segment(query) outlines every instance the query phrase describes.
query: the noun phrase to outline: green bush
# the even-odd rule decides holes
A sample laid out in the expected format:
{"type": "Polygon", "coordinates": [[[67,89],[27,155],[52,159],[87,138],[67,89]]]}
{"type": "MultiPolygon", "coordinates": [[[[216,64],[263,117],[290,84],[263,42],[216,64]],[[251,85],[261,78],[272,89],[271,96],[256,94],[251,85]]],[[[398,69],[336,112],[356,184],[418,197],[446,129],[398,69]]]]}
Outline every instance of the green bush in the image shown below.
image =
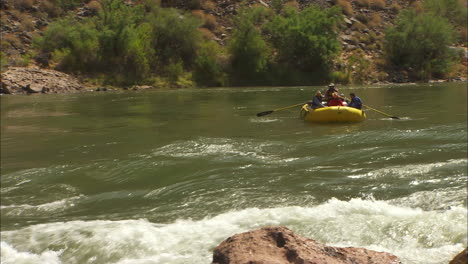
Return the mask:
{"type": "Polygon", "coordinates": [[[414,10],[405,10],[400,13],[395,26],[387,30],[384,44],[386,56],[391,63],[398,68],[408,70],[414,77],[422,79],[427,79],[433,76],[440,76],[447,72],[454,60],[454,57],[448,46],[454,41],[454,31],[446,19],[426,13],[417,14],[414,10]]]}
{"type": "Polygon", "coordinates": [[[158,67],[163,69],[165,65],[173,61],[182,61],[184,67],[189,69],[193,65],[196,55],[197,49],[202,39],[200,32],[196,29],[203,24],[201,20],[189,14],[182,14],[174,9],[159,9],[158,13],[153,13],[148,16],[147,20],[152,27],[152,31],[151,42],[156,52],[158,67]]]}
{"type": "Polygon", "coordinates": [[[423,5],[425,10],[432,13],[437,16],[441,16],[444,17],[456,25],[467,27],[467,19],[468,15],[467,13],[467,9],[463,0],[424,0],[423,5]]]}
{"type": "Polygon", "coordinates": [[[340,51],[340,43],[335,32],[336,25],[342,18],[340,7],[334,7],[322,11],[318,7],[312,6],[300,12],[293,8],[285,8],[282,15],[276,16],[271,22],[266,25],[266,29],[267,33],[270,37],[269,41],[278,54],[277,62],[287,64],[299,70],[311,72],[312,71],[323,70],[328,71],[334,59],[340,51]]]}
{"type": "Polygon", "coordinates": [[[7,70],[7,66],[8,62],[6,54],[2,51],[0,51],[0,72],[3,72],[7,70]]]}
{"type": "Polygon", "coordinates": [[[258,84],[263,82],[271,52],[259,29],[255,27],[254,22],[258,22],[258,10],[252,9],[254,10],[243,10],[241,14],[237,17],[236,22],[237,26],[232,35],[228,48],[231,58],[231,73],[232,83],[237,84],[258,84]]]}
{"type": "Polygon", "coordinates": [[[97,62],[97,54],[99,47],[98,36],[98,32],[92,23],[80,23],[74,19],[70,18],[65,18],[51,24],[44,33],[43,37],[36,40],[36,45],[40,46],[43,52],[54,53],[56,58],[60,57],[60,61],[56,61],[62,69],[85,72],[93,70],[97,62]]]}
{"type": "MultiPolygon", "coordinates": [[[[52,61],[57,68],[67,71],[76,72],[86,72],[96,74],[104,73],[108,75],[110,81],[119,84],[145,83],[156,75],[165,75],[169,72],[177,72],[174,65],[182,67],[182,71],[189,70],[193,67],[201,41],[200,33],[196,30],[202,22],[189,14],[183,14],[174,9],[167,9],[161,8],[153,2],[148,1],[143,5],[130,6],[125,4],[123,0],[101,0],[98,16],[79,20],[72,18],[61,19],[50,24],[42,37],[34,41],[41,53],[52,55],[52,61]]],[[[174,82],[178,81],[174,74],[169,74],[174,82]]]]}
{"type": "Polygon", "coordinates": [[[220,46],[216,42],[210,41],[205,41],[202,45],[198,51],[197,55],[198,55],[195,61],[194,70],[193,76],[196,83],[201,86],[221,86],[225,85],[226,81],[226,75],[224,71],[223,66],[222,59],[223,53],[220,46]]]}
{"type": "Polygon", "coordinates": [[[184,70],[181,62],[175,62],[177,63],[172,63],[167,66],[166,69],[166,76],[170,82],[170,83],[175,84],[183,74],[184,72],[184,70]]]}

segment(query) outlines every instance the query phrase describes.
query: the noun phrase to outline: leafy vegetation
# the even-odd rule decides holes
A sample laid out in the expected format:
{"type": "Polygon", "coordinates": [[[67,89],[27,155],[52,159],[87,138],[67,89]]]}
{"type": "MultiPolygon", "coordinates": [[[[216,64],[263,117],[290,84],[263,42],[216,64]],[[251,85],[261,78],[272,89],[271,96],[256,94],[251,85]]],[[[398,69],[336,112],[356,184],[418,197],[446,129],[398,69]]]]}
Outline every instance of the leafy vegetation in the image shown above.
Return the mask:
{"type": "MultiPolygon", "coordinates": [[[[44,0],[38,7],[53,16],[79,6],[86,5],[94,15],[85,18],[65,17],[51,23],[41,37],[34,41],[38,57],[49,58],[49,65],[58,69],[97,78],[113,85],[125,85],[140,84],[160,86],[165,84],[178,87],[186,86],[261,85],[296,85],[315,84],[332,80],[346,82],[365,82],[375,69],[365,54],[357,53],[340,62],[341,45],[337,33],[345,27],[342,14],[353,15],[352,5],[345,1],[335,0],[333,8],[323,9],[312,5],[301,10],[297,1],[273,0],[270,9],[261,5],[248,6],[244,4],[232,21],[234,26],[227,40],[221,45],[212,39],[226,31],[220,29],[220,22],[209,12],[217,6],[211,1],[190,1],[190,7],[204,10],[194,10],[190,13],[170,8],[162,8],[157,0],[142,0],[133,5],[126,4],[124,0],[44,0]]],[[[453,55],[448,48],[454,39],[454,31],[449,23],[460,26],[466,19],[466,8],[459,8],[460,0],[425,0],[420,11],[408,10],[400,12],[401,7],[396,5],[389,6],[399,15],[395,26],[387,30],[384,42],[387,62],[400,70],[406,70],[419,80],[443,75],[449,71],[453,61],[453,55]]],[[[368,50],[379,50],[383,44],[373,31],[365,32],[371,28],[382,27],[382,17],[376,13],[369,15],[356,11],[355,20],[348,27],[361,33],[353,35],[354,42],[365,45],[368,50]]],[[[379,10],[387,5],[381,0],[357,0],[356,5],[379,10]]],[[[19,40],[12,38],[5,38],[1,45],[15,46],[19,40]]],[[[26,8],[30,5],[30,0],[22,0],[20,5],[26,8]]]]}
{"type": "Polygon", "coordinates": [[[400,13],[396,25],[387,31],[385,39],[385,50],[387,57],[392,64],[401,69],[407,70],[417,78],[422,79],[428,79],[434,76],[439,77],[448,72],[455,59],[453,52],[448,48],[454,39],[454,31],[448,21],[444,18],[436,16],[430,13],[417,13],[413,10],[407,10],[400,13]]]}
{"type": "MultiPolygon", "coordinates": [[[[239,85],[260,85],[310,82],[318,75],[329,74],[333,60],[340,51],[335,28],[341,17],[340,8],[321,10],[315,6],[300,11],[292,5],[281,6],[276,13],[271,9],[260,6],[252,8],[244,7],[234,19],[236,25],[226,49],[208,38],[210,34],[200,32],[207,31],[206,15],[200,12],[182,13],[176,9],[162,8],[154,1],[148,0],[140,5],[126,5],[123,0],[101,0],[95,9],[98,15],[80,20],[72,17],[62,18],[51,24],[41,37],[34,41],[39,52],[51,58],[49,64],[64,71],[103,76],[108,76],[107,82],[118,85],[161,83],[161,77],[174,86],[178,86],[182,83],[190,85],[190,79],[202,86],[239,85]]],[[[208,23],[211,28],[216,27],[215,19],[213,23],[208,23]]],[[[78,1],[68,0],[70,5],[78,1]]]]}
{"type": "Polygon", "coordinates": [[[332,63],[340,51],[340,44],[337,40],[336,27],[342,16],[340,8],[336,7],[330,9],[322,10],[315,6],[312,6],[300,11],[293,5],[282,6],[280,2],[276,1],[275,6],[276,13],[272,13],[270,9],[261,7],[245,10],[240,14],[236,23],[237,27],[233,34],[229,49],[232,59],[232,83],[239,84],[246,82],[252,84],[296,84],[315,83],[330,75],[332,63]]]}
{"type": "Polygon", "coordinates": [[[36,41],[37,47],[43,52],[52,54],[52,61],[58,68],[68,71],[87,73],[104,73],[109,74],[109,82],[115,82],[119,84],[144,83],[156,75],[165,75],[173,82],[176,74],[182,75],[185,69],[190,69],[195,59],[197,47],[201,40],[197,29],[201,21],[190,15],[180,13],[174,9],[163,9],[153,4],[134,6],[128,6],[120,0],[103,0],[98,16],[80,21],[73,18],[65,18],[51,24],[42,37],[36,41]]]}
{"type": "Polygon", "coordinates": [[[269,41],[278,53],[277,57],[277,61],[293,67],[299,70],[312,72],[319,70],[329,70],[332,61],[340,50],[340,44],[337,40],[337,36],[335,26],[341,17],[339,8],[333,8],[323,11],[314,6],[312,6],[300,12],[293,8],[286,7],[282,15],[275,16],[273,20],[266,25],[266,30],[269,36],[269,41]]]}
{"type": "Polygon", "coordinates": [[[424,0],[423,5],[425,10],[437,16],[443,17],[447,19],[456,25],[462,26],[466,27],[467,23],[468,16],[467,9],[465,6],[465,1],[461,0],[424,0]]]}
{"type": "Polygon", "coordinates": [[[265,80],[265,75],[268,65],[271,52],[259,29],[256,24],[262,23],[265,8],[258,7],[260,8],[248,9],[244,9],[236,19],[237,28],[232,35],[228,50],[231,55],[231,82],[237,85],[250,83],[253,84],[259,84],[265,80]]]}

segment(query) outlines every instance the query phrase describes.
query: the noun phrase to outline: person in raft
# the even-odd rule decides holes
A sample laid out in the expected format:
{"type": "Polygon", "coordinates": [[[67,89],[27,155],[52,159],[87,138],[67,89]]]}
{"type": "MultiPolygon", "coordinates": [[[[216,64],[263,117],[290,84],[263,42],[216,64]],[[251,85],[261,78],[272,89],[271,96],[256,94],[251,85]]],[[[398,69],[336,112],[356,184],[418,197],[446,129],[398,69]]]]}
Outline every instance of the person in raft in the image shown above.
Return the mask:
{"type": "Polygon", "coordinates": [[[343,100],[338,96],[338,93],[334,92],[333,94],[332,92],[332,97],[330,101],[328,102],[328,106],[344,106],[343,100]]]}
{"type": "Polygon", "coordinates": [[[311,108],[314,109],[326,107],[322,104],[323,96],[322,98],[322,93],[319,91],[317,91],[312,101],[308,103],[311,108]]]}
{"type": "Polygon", "coordinates": [[[325,99],[328,101],[332,99],[332,95],[334,92],[338,93],[338,91],[335,87],[335,84],[334,83],[330,83],[328,86],[328,88],[325,92],[325,99]]]}
{"type": "Polygon", "coordinates": [[[351,107],[359,109],[362,109],[362,100],[358,97],[354,94],[356,93],[350,93],[351,100],[352,101],[348,102],[348,106],[351,107]]]}

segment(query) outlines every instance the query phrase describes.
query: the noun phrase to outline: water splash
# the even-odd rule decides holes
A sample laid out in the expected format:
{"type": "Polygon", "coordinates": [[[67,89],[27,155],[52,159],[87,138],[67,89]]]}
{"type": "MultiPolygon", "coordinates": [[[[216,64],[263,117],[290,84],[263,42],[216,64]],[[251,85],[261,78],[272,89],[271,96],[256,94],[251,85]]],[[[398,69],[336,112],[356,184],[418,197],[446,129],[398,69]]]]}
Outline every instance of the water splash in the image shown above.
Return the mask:
{"type": "Polygon", "coordinates": [[[123,263],[128,264],[152,262],[169,264],[192,263],[210,263],[212,254],[212,249],[223,240],[236,233],[271,225],[282,225],[310,238],[335,246],[354,246],[393,253],[401,258],[403,262],[412,264],[423,263],[446,263],[467,245],[467,221],[466,208],[456,207],[442,211],[425,211],[421,209],[394,205],[387,202],[357,199],[346,201],[332,199],[318,206],[304,207],[295,206],[264,209],[252,208],[224,213],[216,216],[199,220],[181,219],[168,224],[151,223],[146,219],[114,221],[74,221],[35,225],[18,230],[2,232],[2,256],[5,256],[5,263],[15,263],[26,256],[37,263],[123,263]]]}

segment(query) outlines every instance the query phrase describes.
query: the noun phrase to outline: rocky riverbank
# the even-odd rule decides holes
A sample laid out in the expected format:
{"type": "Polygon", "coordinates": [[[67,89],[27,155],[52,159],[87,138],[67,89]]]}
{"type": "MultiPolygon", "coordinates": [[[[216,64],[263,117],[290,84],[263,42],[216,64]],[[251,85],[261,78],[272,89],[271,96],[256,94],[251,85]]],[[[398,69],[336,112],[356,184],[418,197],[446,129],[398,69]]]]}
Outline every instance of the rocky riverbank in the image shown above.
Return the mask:
{"type": "MultiPolygon", "coordinates": [[[[35,93],[48,94],[58,94],[92,91],[132,90],[133,91],[160,88],[158,87],[143,85],[135,85],[128,87],[119,88],[99,87],[90,86],[85,83],[80,82],[78,78],[65,73],[53,70],[34,67],[11,67],[9,70],[1,74],[1,79],[0,94],[31,94],[35,93]]],[[[430,81],[430,83],[453,82],[466,82],[466,78],[459,78],[461,79],[439,80],[430,81]]],[[[382,85],[391,84],[390,82],[381,82],[382,85]]]]}
{"type": "Polygon", "coordinates": [[[20,94],[43,93],[76,93],[84,90],[84,85],[78,81],[75,77],[58,71],[45,69],[35,68],[11,67],[9,70],[2,74],[0,93],[11,94],[20,94]]]}

